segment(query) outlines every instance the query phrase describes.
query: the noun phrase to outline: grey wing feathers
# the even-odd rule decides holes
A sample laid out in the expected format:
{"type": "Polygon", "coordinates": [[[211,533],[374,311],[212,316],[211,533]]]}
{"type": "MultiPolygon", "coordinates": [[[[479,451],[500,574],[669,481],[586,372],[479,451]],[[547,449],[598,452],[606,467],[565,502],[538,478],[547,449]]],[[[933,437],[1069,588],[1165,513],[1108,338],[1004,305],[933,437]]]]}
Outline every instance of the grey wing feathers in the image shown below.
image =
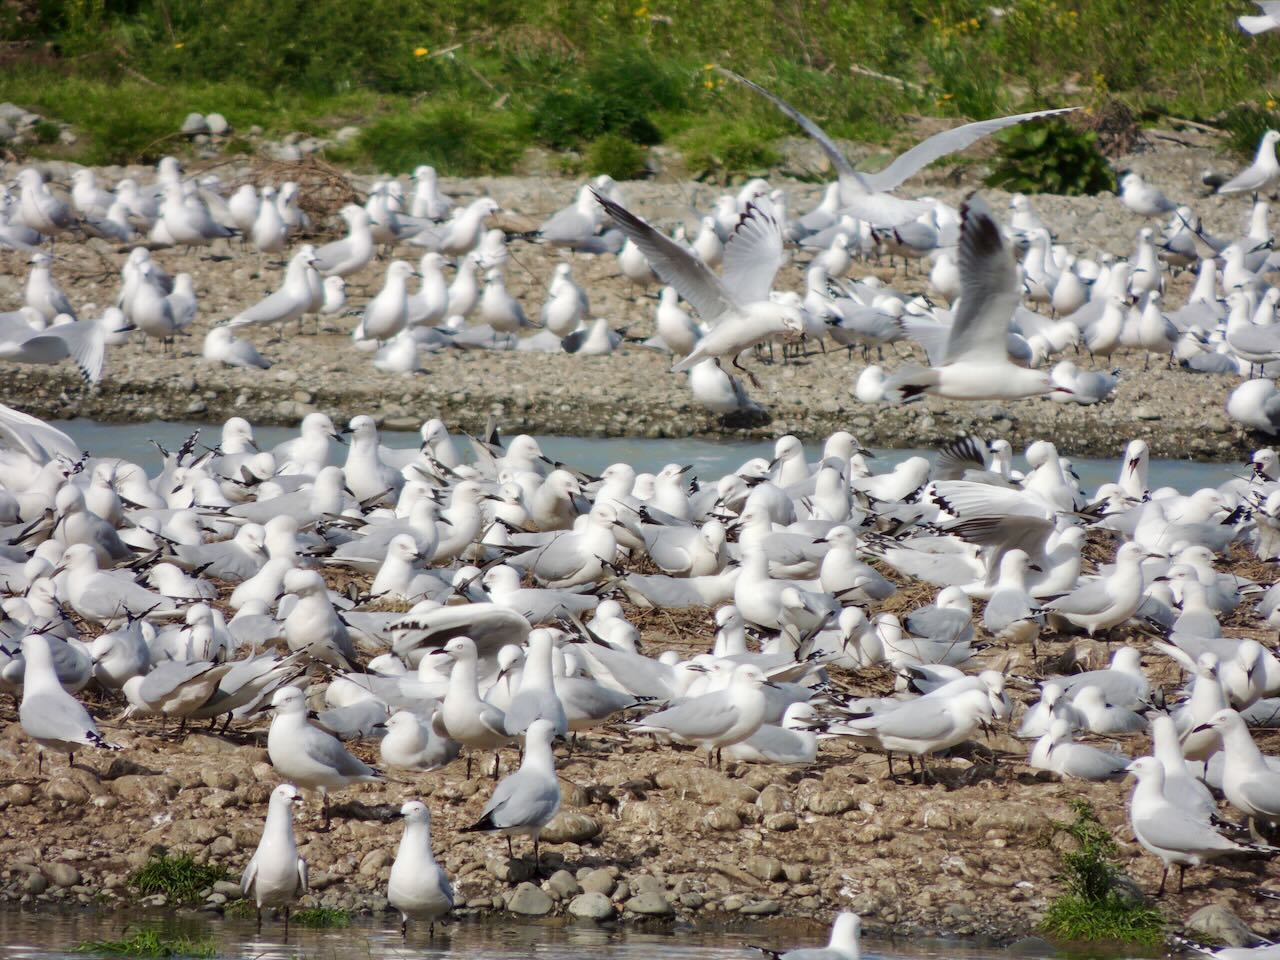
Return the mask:
{"type": "Polygon", "coordinates": [[[662,710],[645,718],[636,725],[640,728],[653,728],[664,729],[683,738],[690,739],[717,735],[730,727],[736,719],[736,713],[726,698],[709,694],[662,710]]]}
{"type": "Polygon", "coordinates": [[[724,247],[723,285],[735,293],[740,302],[748,303],[767,299],[777,272],[784,261],[783,239],[780,225],[771,211],[755,204],[749,204],[732,231],[732,235],[724,247]]]}
{"type": "Polygon", "coordinates": [[[1069,594],[1045,605],[1045,609],[1068,614],[1085,615],[1095,614],[1107,609],[1112,604],[1112,598],[1106,587],[1106,581],[1099,579],[1085,584],[1069,594]]]}
{"type": "Polygon", "coordinates": [[[558,789],[548,789],[541,777],[530,777],[521,770],[501,781],[485,807],[482,816],[488,815],[494,826],[500,828],[516,827],[544,823],[560,801],[558,789]]]}
{"type": "Polygon", "coordinates": [[[735,306],[735,300],[718,277],[699,259],[639,217],[597,192],[596,198],[622,230],[643,253],[654,271],[662,281],[676,288],[682,298],[689,302],[704,320],[711,322],[735,306]]]}
{"type": "Polygon", "coordinates": [[[1018,278],[1016,264],[1002,240],[999,228],[989,208],[980,197],[972,196],[962,209],[962,223],[959,258],[962,288],[961,300],[956,309],[943,363],[950,363],[969,355],[979,359],[1007,356],[1007,337],[1013,313],[1018,301],[1018,278]]]}
{"type": "Polygon", "coordinates": [[[252,889],[257,873],[258,859],[256,851],[246,866],[242,874],[240,881],[240,889],[242,897],[247,897],[252,889]]]}
{"type": "Polygon", "coordinates": [[[1076,106],[1021,114],[975,122],[947,130],[928,138],[896,158],[885,168],[875,173],[863,173],[862,178],[871,190],[890,191],[933,161],[963,149],[980,139],[1013,125],[1074,111],[1076,106]]]}

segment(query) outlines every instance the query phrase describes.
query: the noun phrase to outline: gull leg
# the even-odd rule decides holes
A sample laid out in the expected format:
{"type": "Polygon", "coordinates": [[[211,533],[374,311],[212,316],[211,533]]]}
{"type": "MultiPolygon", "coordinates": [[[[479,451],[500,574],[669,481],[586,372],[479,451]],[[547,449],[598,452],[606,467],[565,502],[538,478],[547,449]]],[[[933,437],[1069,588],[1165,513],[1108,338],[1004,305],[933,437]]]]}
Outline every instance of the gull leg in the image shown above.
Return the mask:
{"type": "Polygon", "coordinates": [[[1186,865],[1182,864],[1179,864],[1179,877],[1178,892],[1182,893],[1184,888],[1184,884],[1186,865]]]}
{"type": "Polygon", "coordinates": [[[514,855],[511,837],[510,835],[507,836],[509,855],[509,859],[514,859],[514,855]]]}
{"type": "Polygon", "coordinates": [[[288,944],[288,934],[289,926],[290,908],[286,905],[284,908],[284,943],[288,944]]]}
{"type": "Polygon", "coordinates": [[[401,925],[402,939],[407,941],[407,916],[402,915],[402,921],[401,925]]]}
{"type": "Polygon", "coordinates": [[[1156,893],[1156,897],[1162,897],[1165,892],[1165,888],[1169,867],[1166,865],[1163,869],[1160,884],[1156,893]]]}

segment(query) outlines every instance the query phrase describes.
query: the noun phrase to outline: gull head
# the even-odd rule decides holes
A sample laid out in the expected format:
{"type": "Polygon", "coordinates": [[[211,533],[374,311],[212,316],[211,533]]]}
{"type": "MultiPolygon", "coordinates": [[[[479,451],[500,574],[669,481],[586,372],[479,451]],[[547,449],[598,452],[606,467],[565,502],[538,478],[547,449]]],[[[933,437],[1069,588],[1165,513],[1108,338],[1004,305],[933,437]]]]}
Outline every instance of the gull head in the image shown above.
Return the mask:
{"type": "Polygon", "coordinates": [[[1224,708],[1213,714],[1208,721],[1193,728],[1192,732],[1202,732],[1212,730],[1222,731],[1238,727],[1244,729],[1245,725],[1238,712],[1229,708],[1224,708]]]}
{"type": "Polygon", "coordinates": [[[270,804],[291,808],[294,803],[303,803],[303,797],[300,791],[292,784],[285,783],[278,786],[272,791],[270,804]]]}
{"type": "Polygon", "coordinates": [[[300,688],[290,685],[281,688],[274,693],[271,702],[271,707],[279,715],[304,714],[306,709],[304,694],[300,688]]]}
{"type": "Polygon", "coordinates": [[[410,822],[430,822],[430,815],[429,810],[425,804],[420,801],[408,801],[400,808],[400,815],[410,822]]]}
{"type": "Polygon", "coordinates": [[[1134,760],[1124,769],[1141,780],[1154,776],[1159,776],[1163,781],[1163,768],[1159,760],[1151,756],[1146,756],[1134,760]]]}

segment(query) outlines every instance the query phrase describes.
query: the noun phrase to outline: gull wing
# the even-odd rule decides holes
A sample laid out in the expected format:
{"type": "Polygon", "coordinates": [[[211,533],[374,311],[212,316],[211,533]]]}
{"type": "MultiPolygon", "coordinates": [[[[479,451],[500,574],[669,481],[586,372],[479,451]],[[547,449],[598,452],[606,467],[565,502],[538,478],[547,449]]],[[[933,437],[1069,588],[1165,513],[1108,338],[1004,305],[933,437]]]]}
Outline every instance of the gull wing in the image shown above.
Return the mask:
{"type": "Polygon", "coordinates": [[[723,284],[742,303],[751,303],[768,299],[776,273],[785,260],[781,227],[770,207],[748,204],[746,212],[741,216],[724,248],[723,257],[723,284]]]}
{"type": "Polygon", "coordinates": [[[51,345],[56,341],[60,342],[66,353],[77,365],[84,380],[91,385],[100,382],[105,359],[105,327],[98,320],[83,320],[71,323],[53,326],[27,341],[26,346],[33,347],[47,342],[51,345]]]}
{"type": "Polygon", "coordinates": [[[593,190],[593,194],[619,227],[643,253],[654,271],[663,282],[676,288],[681,297],[691,304],[703,320],[712,323],[723,314],[736,308],[739,302],[718,278],[701,260],[643,220],[620,205],[593,190]]]}
{"type": "Polygon", "coordinates": [[[964,360],[987,363],[999,358],[1007,359],[1007,339],[1012,317],[1019,300],[1017,268],[1001,237],[999,228],[987,204],[978,195],[972,195],[963,207],[959,257],[962,289],[961,299],[956,309],[943,365],[964,360]]]}
{"type": "Polygon", "coordinates": [[[16,448],[42,464],[46,463],[58,456],[62,456],[73,462],[80,458],[81,450],[68,435],[43,421],[0,403],[0,449],[16,448]]]}
{"type": "Polygon", "coordinates": [[[891,191],[933,161],[963,149],[980,139],[991,135],[1007,127],[1037,119],[1072,112],[1079,108],[1069,107],[1020,114],[974,122],[944,131],[928,138],[894,159],[890,164],[879,172],[861,174],[863,182],[873,191],[891,191]]]}

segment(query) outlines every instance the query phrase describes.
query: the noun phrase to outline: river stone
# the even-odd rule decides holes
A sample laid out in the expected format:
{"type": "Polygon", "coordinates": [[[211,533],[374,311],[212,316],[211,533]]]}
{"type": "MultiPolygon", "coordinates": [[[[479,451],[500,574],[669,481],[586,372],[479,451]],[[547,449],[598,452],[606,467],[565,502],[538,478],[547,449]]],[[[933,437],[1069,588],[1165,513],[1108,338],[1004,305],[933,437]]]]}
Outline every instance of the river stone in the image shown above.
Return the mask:
{"type": "Polygon", "coordinates": [[[721,772],[700,767],[666,766],[657,772],[654,779],[659,788],[673,790],[680,796],[692,795],[707,804],[722,804],[727,802],[744,803],[754,803],[758,796],[758,792],[742,781],[731,780],[721,772]]]}
{"type": "Polygon", "coordinates": [[[581,888],[571,872],[562,869],[555,872],[547,881],[547,885],[553,895],[558,899],[565,899],[576,895],[581,892],[581,888]]]}
{"type": "Polygon", "coordinates": [[[25,893],[37,896],[44,894],[49,885],[48,879],[41,873],[32,873],[27,875],[23,883],[23,889],[25,893]]]}
{"type": "Polygon", "coordinates": [[[617,885],[617,880],[604,868],[599,868],[589,872],[580,882],[582,890],[588,893],[598,893],[607,897],[612,894],[617,885]]]}
{"type": "Polygon", "coordinates": [[[766,816],[763,821],[764,828],[779,833],[798,829],[798,820],[794,813],[788,812],[781,812],[766,816]]]}
{"type": "Polygon", "coordinates": [[[847,792],[832,790],[819,792],[809,797],[806,805],[811,812],[822,815],[836,815],[841,814],[851,809],[856,805],[856,801],[847,792]]]}
{"type": "Polygon", "coordinates": [[[764,814],[774,814],[790,810],[792,805],[790,796],[787,790],[778,784],[770,784],[762,789],[755,803],[764,814]]]}
{"type": "Polygon", "coordinates": [[[612,919],[615,914],[615,909],[607,896],[597,892],[587,892],[574,897],[567,908],[570,915],[576,918],[598,922],[612,919]]]}
{"type": "Polygon", "coordinates": [[[646,892],[631,898],[625,904],[625,909],[632,913],[651,916],[669,916],[674,912],[670,903],[663,894],[656,892],[646,892]]]}
{"type": "Polygon", "coordinates": [[[1187,919],[1187,927],[1202,938],[1213,942],[1225,944],[1232,947],[1248,947],[1258,943],[1259,939],[1243,920],[1225,905],[1219,904],[1210,904],[1196,911],[1187,919]]]}
{"type": "Polygon", "coordinates": [[[488,861],[486,865],[488,870],[496,879],[510,883],[518,883],[529,880],[533,876],[534,868],[532,864],[526,861],[518,859],[499,859],[495,858],[488,861]]]}
{"type": "Polygon", "coordinates": [[[88,802],[90,794],[86,788],[71,778],[64,776],[60,776],[48,782],[44,788],[47,796],[70,805],[82,805],[88,802]]]}
{"type": "Polygon", "coordinates": [[[222,114],[215,112],[207,115],[205,119],[208,130],[211,134],[218,135],[222,135],[228,132],[230,128],[230,124],[222,114]]]}
{"type": "Polygon", "coordinates": [[[702,820],[703,824],[710,829],[718,831],[731,831],[741,829],[742,825],[741,819],[735,810],[730,807],[720,806],[710,811],[702,820]]]}
{"type": "Polygon", "coordinates": [[[547,893],[537,886],[529,882],[524,882],[519,885],[506,902],[506,909],[512,913],[528,916],[541,916],[550,913],[553,908],[553,901],[547,893]]]}
{"type": "Polygon", "coordinates": [[[637,895],[647,893],[665,893],[666,887],[659,879],[649,874],[638,874],[627,879],[631,891],[637,895]]]}
{"type": "Polygon", "coordinates": [[[9,804],[13,806],[25,806],[31,803],[33,799],[33,792],[27,784],[16,783],[9,786],[5,792],[5,796],[9,804]]]}
{"type": "Polygon", "coordinates": [[[196,112],[192,112],[187,115],[181,126],[181,133],[191,136],[209,132],[209,126],[204,116],[196,112]]]}
{"type": "Polygon", "coordinates": [[[179,793],[180,785],[176,779],[168,775],[146,776],[130,774],[119,777],[111,782],[111,790],[123,800],[133,803],[159,804],[169,802],[179,793]]]}
{"type": "Polygon", "coordinates": [[[361,876],[370,877],[377,876],[380,870],[389,863],[391,859],[385,850],[373,850],[366,854],[361,861],[358,871],[361,876]]]}
{"type": "Polygon", "coordinates": [[[746,871],[761,880],[766,881],[773,881],[783,876],[784,870],[782,863],[778,859],[762,855],[754,855],[747,858],[743,865],[746,871]]]}
{"type": "Polygon", "coordinates": [[[781,906],[776,900],[771,900],[758,901],[745,904],[738,911],[740,914],[762,916],[777,914],[781,911],[781,906]]]}
{"type": "Polygon", "coordinates": [[[72,887],[80,882],[80,874],[76,869],[68,864],[56,862],[41,864],[41,870],[53,885],[60,887],[72,887]]]}
{"type": "Polygon", "coordinates": [[[602,828],[600,822],[593,817],[579,812],[562,810],[551,820],[541,832],[540,837],[544,841],[556,844],[570,842],[577,844],[585,843],[598,835],[602,828]]]}

